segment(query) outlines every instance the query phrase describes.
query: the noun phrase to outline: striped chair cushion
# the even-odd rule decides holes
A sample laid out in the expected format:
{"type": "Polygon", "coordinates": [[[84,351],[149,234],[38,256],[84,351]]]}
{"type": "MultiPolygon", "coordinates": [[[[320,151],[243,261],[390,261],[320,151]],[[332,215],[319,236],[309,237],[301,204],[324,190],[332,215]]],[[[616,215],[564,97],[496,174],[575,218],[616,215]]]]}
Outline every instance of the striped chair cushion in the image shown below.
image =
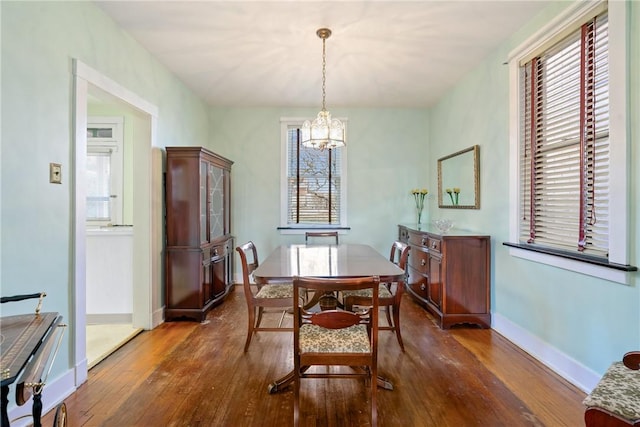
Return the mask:
{"type": "Polygon", "coordinates": [[[615,362],[608,369],[592,392],[584,399],[583,403],[588,407],[593,407],[605,409],[627,420],[640,420],[640,370],[633,370],[628,368],[621,362],[615,362]]]}
{"type": "Polygon", "coordinates": [[[266,285],[262,286],[258,293],[256,294],[256,298],[264,299],[283,298],[293,298],[293,287],[292,283],[286,283],[282,284],[278,284],[266,285]]]}
{"type": "Polygon", "coordinates": [[[355,325],[341,329],[330,329],[311,324],[305,324],[300,327],[299,340],[300,338],[300,349],[302,353],[311,353],[315,352],[326,353],[366,353],[370,352],[370,343],[366,325],[355,325]]]}

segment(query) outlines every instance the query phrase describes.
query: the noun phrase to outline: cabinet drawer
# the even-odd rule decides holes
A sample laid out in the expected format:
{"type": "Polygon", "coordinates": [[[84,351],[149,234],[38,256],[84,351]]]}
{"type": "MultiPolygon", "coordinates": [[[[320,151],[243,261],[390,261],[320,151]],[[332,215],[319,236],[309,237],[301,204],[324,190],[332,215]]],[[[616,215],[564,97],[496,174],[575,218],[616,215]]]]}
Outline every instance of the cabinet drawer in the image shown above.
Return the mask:
{"type": "Polygon", "coordinates": [[[427,277],[416,270],[410,267],[409,270],[409,277],[407,285],[413,293],[424,300],[428,300],[428,281],[427,277]]]}
{"type": "Polygon", "coordinates": [[[434,252],[440,253],[441,251],[441,241],[438,239],[433,238],[429,237],[427,240],[427,246],[429,250],[429,251],[434,252]]]}
{"type": "Polygon", "coordinates": [[[427,235],[421,233],[417,233],[409,232],[409,244],[417,246],[422,246],[426,247],[427,246],[427,242],[428,240],[427,235]]]}
{"type": "Polygon", "coordinates": [[[409,261],[409,265],[413,268],[419,272],[424,274],[428,273],[429,263],[429,254],[413,246],[410,251],[409,261]]]}

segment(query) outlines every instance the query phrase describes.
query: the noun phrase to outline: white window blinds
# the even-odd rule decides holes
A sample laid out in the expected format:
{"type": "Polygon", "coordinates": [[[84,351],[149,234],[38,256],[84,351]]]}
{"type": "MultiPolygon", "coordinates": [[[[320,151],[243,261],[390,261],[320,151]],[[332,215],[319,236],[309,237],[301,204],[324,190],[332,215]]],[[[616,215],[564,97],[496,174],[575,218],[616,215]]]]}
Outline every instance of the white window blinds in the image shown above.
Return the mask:
{"type": "Polygon", "coordinates": [[[609,98],[608,21],[606,12],[590,20],[568,36],[521,66],[519,71],[520,99],[520,243],[524,243],[603,257],[608,257],[609,210],[609,98]]]}
{"type": "Polygon", "coordinates": [[[289,127],[287,134],[288,163],[287,168],[287,224],[292,225],[304,224],[315,225],[339,225],[340,221],[341,197],[341,150],[337,149],[319,151],[315,149],[303,147],[300,138],[299,127],[289,127]]]}

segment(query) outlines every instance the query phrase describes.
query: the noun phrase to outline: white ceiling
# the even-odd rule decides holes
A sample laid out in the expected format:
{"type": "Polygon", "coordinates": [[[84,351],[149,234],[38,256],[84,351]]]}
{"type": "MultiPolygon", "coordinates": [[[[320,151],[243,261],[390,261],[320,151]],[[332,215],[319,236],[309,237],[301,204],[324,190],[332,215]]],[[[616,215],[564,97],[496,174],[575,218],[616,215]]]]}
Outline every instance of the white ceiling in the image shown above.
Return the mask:
{"type": "Polygon", "coordinates": [[[98,5],[155,57],[212,106],[265,107],[320,107],[321,101],[322,40],[315,35],[318,28],[329,27],[334,33],[326,42],[327,61],[326,94],[327,110],[337,107],[428,107],[508,37],[550,3],[544,0],[526,1],[432,1],[278,1],[262,0],[180,1],[96,1],[98,5]]]}

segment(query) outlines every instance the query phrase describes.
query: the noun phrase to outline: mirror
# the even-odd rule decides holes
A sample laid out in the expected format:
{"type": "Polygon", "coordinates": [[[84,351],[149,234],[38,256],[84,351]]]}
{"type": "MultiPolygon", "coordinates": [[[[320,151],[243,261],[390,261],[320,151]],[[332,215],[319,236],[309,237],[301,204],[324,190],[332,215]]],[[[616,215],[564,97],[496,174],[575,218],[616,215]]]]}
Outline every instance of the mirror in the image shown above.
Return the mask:
{"type": "Polygon", "coordinates": [[[441,158],[438,161],[437,167],[438,171],[438,204],[440,208],[475,209],[479,209],[480,205],[479,162],[479,146],[475,145],[471,147],[441,158]]]}

